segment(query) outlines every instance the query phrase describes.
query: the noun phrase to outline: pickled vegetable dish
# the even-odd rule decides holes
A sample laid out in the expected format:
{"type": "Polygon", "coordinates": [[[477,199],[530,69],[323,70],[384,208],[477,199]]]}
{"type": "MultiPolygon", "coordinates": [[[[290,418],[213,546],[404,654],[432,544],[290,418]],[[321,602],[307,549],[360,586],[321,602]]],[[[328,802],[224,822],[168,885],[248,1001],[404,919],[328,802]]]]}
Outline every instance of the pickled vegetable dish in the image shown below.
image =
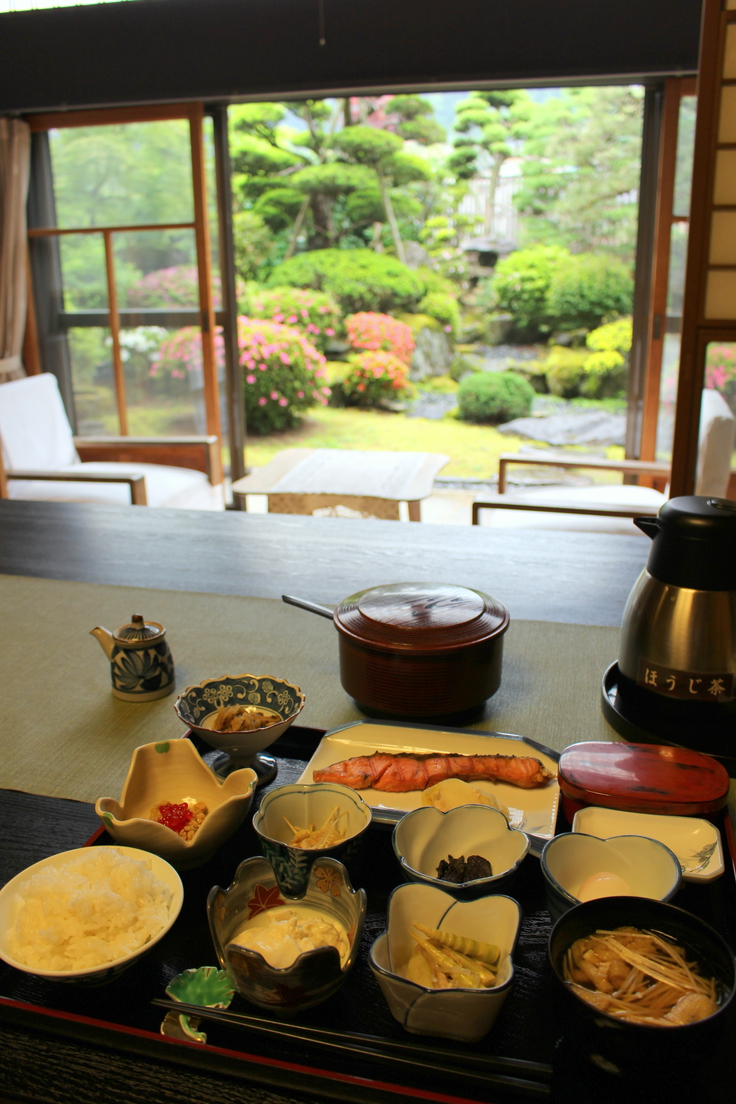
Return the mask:
{"type": "Polygon", "coordinates": [[[410,932],[417,945],[409,959],[404,974],[407,979],[426,988],[437,989],[468,988],[473,989],[492,988],[496,983],[500,954],[499,948],[476,940],[433,928],[415,921],[413,927],[418,930],[410,932]]]}

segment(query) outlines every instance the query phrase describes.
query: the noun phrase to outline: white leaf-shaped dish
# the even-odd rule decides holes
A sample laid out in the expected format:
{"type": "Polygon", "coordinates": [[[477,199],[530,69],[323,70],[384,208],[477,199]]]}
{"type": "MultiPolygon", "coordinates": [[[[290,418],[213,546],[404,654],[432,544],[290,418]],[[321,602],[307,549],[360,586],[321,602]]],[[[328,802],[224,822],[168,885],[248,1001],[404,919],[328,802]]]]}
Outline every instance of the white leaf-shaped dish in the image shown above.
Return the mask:
{"type": "Polygon", "coordinates": [[[683,880],[689,882],[710,882],[724,873],[724,864],[720,832],[710,821],[699,818],[629,812],[601,807],[590,806],[577,811],[573,821],[572,830],[605,839],[615,836],[631,834],[646,836],[664,844],[675,854],[681,865],[683,880]]]}

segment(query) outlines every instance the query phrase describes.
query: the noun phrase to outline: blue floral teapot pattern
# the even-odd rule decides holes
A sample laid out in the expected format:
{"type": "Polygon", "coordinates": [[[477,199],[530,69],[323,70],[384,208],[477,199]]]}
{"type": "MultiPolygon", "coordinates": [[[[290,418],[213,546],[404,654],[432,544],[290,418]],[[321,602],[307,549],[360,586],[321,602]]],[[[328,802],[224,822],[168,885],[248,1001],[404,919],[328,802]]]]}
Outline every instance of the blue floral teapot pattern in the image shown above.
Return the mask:
{"type": "Polygon", "coordinates": [[[174,664],[170,649],[165,639],[166,629],[159,623],[145,621],[142,615],[135,614],[130,622],[112,633],[100,625],[89,631],[99,642],[110,662],[113,695],[121,700],[133,702],[151,701],[168,695],[174,688],[174,664]]]}

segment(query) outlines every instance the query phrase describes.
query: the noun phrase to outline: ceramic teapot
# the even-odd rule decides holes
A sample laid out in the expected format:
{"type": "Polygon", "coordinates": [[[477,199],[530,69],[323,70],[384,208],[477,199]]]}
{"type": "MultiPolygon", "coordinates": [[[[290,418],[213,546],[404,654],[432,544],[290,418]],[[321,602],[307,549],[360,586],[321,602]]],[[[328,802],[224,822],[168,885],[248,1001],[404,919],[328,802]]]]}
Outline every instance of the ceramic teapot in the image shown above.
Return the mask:
{"type": "Polygon", "coordinates": [[[166,630],[160,623],[146,622],[141,614],[135,614],[130,622],[112,633],[106,628],[99,626],[90,631],[100,644],[110,661],[113,695],[122,700],[132,702],[146,702],[166,696],[174,690],[174,664],[170,649],[165,639],[166,630]]]}

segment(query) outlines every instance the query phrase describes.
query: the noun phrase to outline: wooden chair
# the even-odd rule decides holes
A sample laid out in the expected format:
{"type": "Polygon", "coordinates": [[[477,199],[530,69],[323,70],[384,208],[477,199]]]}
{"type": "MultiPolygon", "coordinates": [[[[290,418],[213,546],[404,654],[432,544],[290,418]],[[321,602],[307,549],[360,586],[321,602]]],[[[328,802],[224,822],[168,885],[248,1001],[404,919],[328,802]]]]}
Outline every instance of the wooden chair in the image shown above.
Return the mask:
{"type": "Polygon", "coordinates": [[[56,378],[47,372],[0,384],[0,497],[25,499],[145,505],[212,510],[224,510],[217,437],[209,435],[174,438],[73,438],[56,378]],[[170,463],[173,455],[178,463],[170,463]]]}
{"type": "MultiPolygon", "coordinates": [[[[629,532],[637,532],[636,528],[624,525],[624,519],[654,515],[669,496],[653,488],[626,484],[593,484],[583,487],[550,487],[523,493],[507,494],[508,470],[511,465],[538,466],[640,475],[644,474],[669,480],[670,466],[657,461],[617,460],[539,452],[541,454],[503,453],[499,460],[498,495],[473,502],[472,524],[481,524],[481,513],[486,510],[505,511],[490,520],[493,525],[545,528],[571,528],[629,532]]],[[[728,491],[736,430],[736,421],[723,397],[716,390],[705,389],[702,396],[699,449],[695,494],[725,497],[728,491]]]]}

